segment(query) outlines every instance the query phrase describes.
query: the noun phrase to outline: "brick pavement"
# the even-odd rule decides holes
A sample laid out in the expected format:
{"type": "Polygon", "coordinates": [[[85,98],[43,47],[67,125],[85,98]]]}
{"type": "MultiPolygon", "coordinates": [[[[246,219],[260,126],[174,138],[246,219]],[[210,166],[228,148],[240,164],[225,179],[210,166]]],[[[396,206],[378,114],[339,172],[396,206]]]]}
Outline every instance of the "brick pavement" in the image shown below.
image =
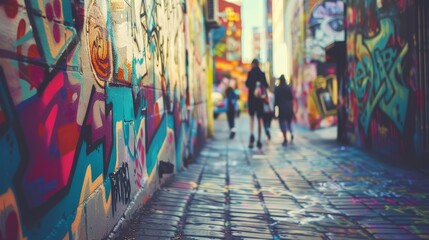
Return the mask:
{"type": "Polygon", "coordinates": [[[286,147],[282,147],[280,133],[275,134],[270,142],[266,141],[262,151],[248,149],[248,119],[243,116],[238,121],[239,126],[236,140],[229,140],[226,121],[221,119],[216,122],[216,137],[208,142],[198,158],[188,169],[172,177],[152,198],[119,235],[117,239],[429,239],[429,177],[420,171],[400,168],[377,160],[363,151],[352,147],[340,146],[320,135],[302,129],[296,133],[296,141],[286,147]]]}

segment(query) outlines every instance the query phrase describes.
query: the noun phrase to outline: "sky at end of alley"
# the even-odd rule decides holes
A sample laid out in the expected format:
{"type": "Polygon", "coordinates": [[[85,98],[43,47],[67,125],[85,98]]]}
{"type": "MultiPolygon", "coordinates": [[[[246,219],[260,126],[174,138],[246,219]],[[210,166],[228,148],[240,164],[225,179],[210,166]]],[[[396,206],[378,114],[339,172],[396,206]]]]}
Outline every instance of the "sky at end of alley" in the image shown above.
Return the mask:
{"type": "Polygon", "coordinates": [[[260,59],[262,62],[266,60],[266,44],[266,40],[261,31],[265,31],[264,23],[266,4],[266,0],[236,0],[230,2],[241,2],[241,6],[242,28],[242,58],[243,62],[251,62],[254,56],[252,56],[253,42],[253,28],[256,27],[260,28],[261,38],[261,54],[260,59]]]}

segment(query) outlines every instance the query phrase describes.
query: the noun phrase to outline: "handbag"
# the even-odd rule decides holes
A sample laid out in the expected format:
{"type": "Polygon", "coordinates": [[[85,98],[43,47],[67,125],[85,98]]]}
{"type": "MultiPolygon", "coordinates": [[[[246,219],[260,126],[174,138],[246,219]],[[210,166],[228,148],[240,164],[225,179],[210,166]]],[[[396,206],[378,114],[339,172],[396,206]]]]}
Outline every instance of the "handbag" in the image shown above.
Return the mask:
{"type": "Polygon", "coordinates": [[[270,96],[267,91],[267,97],[265,99],[263,107],[263,112],[266,113],[274,113],[273,104],[272,100],[270,96]]]}
{"type": "Polygon", "coordinates": [[[256,86],[254,92],[254,94],[255,98],[259,99],[266,100],[267,96],[266,90],[264,86],[261,85],[260,81],[257,81],[256,86]]]}

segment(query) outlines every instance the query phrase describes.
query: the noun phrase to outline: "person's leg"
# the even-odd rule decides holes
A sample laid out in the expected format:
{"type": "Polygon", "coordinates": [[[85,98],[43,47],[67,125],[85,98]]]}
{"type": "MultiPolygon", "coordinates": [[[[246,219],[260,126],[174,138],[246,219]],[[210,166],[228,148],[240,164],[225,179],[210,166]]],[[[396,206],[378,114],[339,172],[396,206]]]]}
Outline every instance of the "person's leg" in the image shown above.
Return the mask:
{"type": "Polygon", "coordinates": [[[282,145],[285,146],[287,143],[287,134],[286,136],[287,130],[286,121],[282,119],[279,119],[279,125],[283,135],[283,141],[282,145]]]}
{"type": "Polygon", "coordinates": [[[269,113],[264,113],[263,120],[263,124],[266,135],[269,140],[271,139],[270,130],[270,117],[269,113]]]}
{"type": "Polygon", "coordinates": [[[255,107],[253,103],[249,101],[248,106],[249,115],[250,119],[250,134],[253,135],[254,131],[254,119],[255,111],[255,107]]]}
{"type": "Polygon", "coordinates": [[[263,121],[263,126],[266,131],[267,125],[267,118],[265,112],[262,119],[263,121]]]}
{"type": "Polygon", "coordinates": [[[268,139],[271,139],[271,121],[273,120],[273,116],[272,113],[268,113],[267,116],[268,116],[267,119],[267,133],[268,139]]]}
{"type": "Polygon", "coordinates": [[[254,115],[250,115],[250,134],[253,135],[254,131],[254,115]]]}
{"type": "Polygon", "coordinates": [[[253,132],[254,126],[255,109],[253,105],[249,102],[248,108],[250,120],[250,136],[248,148],[253,148],[255,139],[254,136],[253,132]]]}
{"type": "Polygon", "coordinates": [[[235,135],[235,111],[228,111],[227,114],[228,122],[230,130],[230,139],[233,139],[235,135]]]}
{"type": "Polygon", "coordinates": [[[268,117],[267,124],[269,129],[270,129],[272,120],[273,118],[273,114],[272,113],[268,113],[268,117]]]}
{"type": "Polygon", "coordinates": [[[254,124],[254,117],[255,117],[254,115],[250,115],[250,135],[249,144],[249,148],[253,148],[255,140],[254,133],[253,134],[254,124]]]}
{"type": "Polygon", "coordinates": [[[234,126],[233,127],[234,123],[233,120],[235,119],[231,119],[231,112],[233,115],[233,112],[229,111],[227,111],[227,119],[230,131],[234,126]]]}
{"type": "Polygon", "coordinates": [[[258,106],[257,110],[256,108],[257,118],[258,129],[257,142],[257,147],[260,148],[262,147],[261,137],[262,127],[263,121],[262,123],[263,113],[263,106],[261,102],[258,106]]]}
{"type": "Polygon", "coordinates": [[[295,140],[294,139],[294,136],[292,128],[292,120],[288,120],[288,127],[291,137],[291,141],[295,140]]]}

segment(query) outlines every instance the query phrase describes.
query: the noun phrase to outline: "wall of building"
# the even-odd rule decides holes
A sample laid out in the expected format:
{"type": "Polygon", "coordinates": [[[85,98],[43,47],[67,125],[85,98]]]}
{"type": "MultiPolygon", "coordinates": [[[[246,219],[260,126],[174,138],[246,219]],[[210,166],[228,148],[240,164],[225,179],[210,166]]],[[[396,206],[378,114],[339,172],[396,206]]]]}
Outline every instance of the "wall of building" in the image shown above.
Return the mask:
{"type": "Polygon", "coordinates": [[[335,126],[337,122],[336,113],[335,109],[338,101],[337,95],[338,83],[336,75],[336,66],[330,63],[326,63],[325,56],[325,47],[336,41],[344,41],[345,36],[343,23],[344,17],[344,5],[342,0],[335,1],[329,0],[303,0],[288,4],[287,8],[293,8],[286,13],[292,13],[293,18],[285,19],[290,22],[290,30],[285,30],[290,32],[291,36],[292,56],[292,71],[291,76],[296,102],[295,109],[297,123],[312,129],[335,126]]]}
{"type": "Polygon", "coordinates": [[[13,0],[0,5],[0,143],[0,239],[99,239],[107,235],[124,214],[128,216],[146,201],[165,177],[160,176],[159,172],[180,171],[186,159],[194,154],[205,140],[207,122],[205,81],[206,77],[206,58],[205,33],[202,11],[198,0],[144,1],[106,0],[45,0],[35,1],[13,0]]]}
{"type": "Polygon", "coordinates": [[[285,74],[287,66],[287,53],[285,35],[285,24],[284,20],[285,10],[285,0],[274,0],[271,7],[273,11],[272,19],[273,23],[272,25],[273,29],[273,39],[272,37],[273,45],[273,77],[278,78],[281,74],[285,74]]]}
{"type": "Polygon", "coordinates": [[[416,38],[416,17],[414,0],[394,1],[384,0],[380,1],[372,0],[350,0],[347,4],[347,18],[348,26],[347,33],[348,70],[350,82],[350,95],[348,99],[349,112],[348,119],[348,127],[349,139],[355,144],[384,154],[391,157],[401,157],[402,161],[416,157],[423,157],[421,129],[424,127],[419,112],[423,112],[425,99],[419,86],[417,77],[416,38]]]}
{"type": "MultiPolygon", "coordinates": [[[[211,30],[211,40],[213,44],[214,76],[213,91],[224,95],[225,91],[228,86],[235,88],[240,97],[240,105],[247,101],[247,89],[244,83],[246,79],[248,69],[242,64],[242,24],[241,7],[240,3],[236,3],[224,0],[218,0],[219,19],[218,17],[219,28],[211,30]]],[[[218,110],[223,108],[225,110],[227,109],[222,106],[218,110]]]]}

